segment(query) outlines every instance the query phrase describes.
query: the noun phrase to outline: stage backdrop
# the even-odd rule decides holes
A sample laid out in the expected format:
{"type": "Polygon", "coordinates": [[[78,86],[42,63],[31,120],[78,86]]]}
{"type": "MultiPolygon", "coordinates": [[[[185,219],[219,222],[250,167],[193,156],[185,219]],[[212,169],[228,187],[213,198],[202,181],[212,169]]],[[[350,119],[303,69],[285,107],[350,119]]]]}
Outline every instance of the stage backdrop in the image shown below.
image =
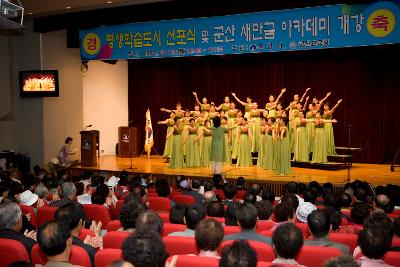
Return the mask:
{"type": "MultiPolygon", "coordinates": [[[[133,60],[129,62],[129,93],[129,120],[133,120],[135,125],[144,131],[146,110],[150,107],[153,123],[155,147],[160,155],[163,153],[166,130],[166,125],[157,125],[157,121],[167,119],[170,114],[160,111],[161,106],[173,110],[177,102],[182,103],[183,107],[192,109],[195,101],[191,91],[197,91],[200,99],[204,96],[218,104],[222,103],[224,96],[229,95],[232,100],[231,92],[235,92],[239,98],[245,101],[247,95],[264,107],[270,94],[277,95],[282,87],[286,87],[287,91],[282,100],[285,108],[292,99],[294,94],[302,94],[307,87],[311,87],[310,96],[322,97],[329,91],[333,91],[328,101],[332,106],[342,97],[343,101],[333,116],[339,122],[334,126],[336,146],[348,146],[348,125],[351,124],[351,146],[364,148],[362,152],[356,153],[355,160],[359,162],[380,163],[390,161],[400,143],[400,68],[396,67],[400,61],[399,45],[391,45],[387,46],[334,49],[266,54],[239,55],[143,60],[133,60]]],[[[144,138],[140,138],[142,148],[144,143],[144,138]]],[[[244,108],[237,102],[237,107],[244,108]]]]}

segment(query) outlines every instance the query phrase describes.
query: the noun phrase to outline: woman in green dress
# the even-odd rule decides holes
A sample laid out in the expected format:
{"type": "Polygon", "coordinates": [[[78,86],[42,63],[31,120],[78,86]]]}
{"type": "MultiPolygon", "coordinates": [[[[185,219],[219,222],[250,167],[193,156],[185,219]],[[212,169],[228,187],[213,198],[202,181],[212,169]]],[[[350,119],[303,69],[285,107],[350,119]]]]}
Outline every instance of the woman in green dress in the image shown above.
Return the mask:
{"type": "Polygon", "coordinates": [[[185,167],[200,167],[200,155],[199,142],[196,138],[198,134],[198,127],[196,127],[195,121],[192,117],[190,120],[190,124],[187,128],[186,133],[183,139],[182,143],[184,144],[185,152],[185,167]]]}
{"type": "MultiPolygon", "coordinates": [[[[231,131],[231,143],[232,149],[231,147],[232,155],[232,159],[237,159],[238,151],[238,139],[239,137],[237,129],[231,131]]],[[[234,126],[238,127],[240,123],[241,123],[243,119],[242,115],[243,115],[241,111],[239,110],[237,114],[237,116],[235,120],[235,124],[234,126]]]]}
{"type": "Polygon", "coordinates": [[[204,167],[208,167],[210,165],[211,149],[212,138],[211,121],[207,120],[203,129],[200,134],[196,137],[196,141],[197,141],[202,137],[203,137],[203,141],[201,149],[200,166],[204,167]]]}
{"type": "MultiPolygon", "coordinates": [[[[186,135],[187,135],[188,129],[190,123],[191,115],[190,110],[186,109],[185,112],[184,116],[181,120],[181,122],[180,124],[183,130],[182,131],[182,139],[183,141],[186,135]]],[[[186,148],[187,147],[183,146],[182,151],[184,156],[186,156],[186,148]]]]}
{"type": "MultiPolygon", "coordinates": [[[[328,122],[324,124],[325,135],[326,141],[327,154],[330,155],[336,155],[336,151],[335,147],[334,136],[333,127],[331,122],[328,122]]],[[[339,105],[342,101],[342,99],[340,99],[335,106],[331,109],[329,109],[329,103],[327,102],[324,106],[324,113],[322,116],[322,118],[327,120],[331,120],[334,112],[339,105]]]]}
{"type": "Polygon", "coordinates": [[[307,121],[304,117],[304,111],[300,111],[297,118],[295,118],[296,127],[295,130],[295,134],[294,157],[294,161],[307,162],[309,161],[309,153],[307,139],[307,131],[306,126],[308,122],[307,121]]]}
{"type": "Polygon", "coordinates": [[[183,130],[180,124],[180,120],[176,118],[175,119],[175,124],[173,128],[173,132],[172,130],[167,137],[168,138],[172,138],[172,152],[168,167],[171,168],[183,168],[184,166],[184,160],[182,150],[182,138],[181,134],[183,130]]]}
{"type": "Polygon", "coordinates": [[[252,135],[246,119],[242,119],[240,124],[238,128],[237,127],[238,142],[237,140],[238,145],[237,166],[247,167],[252,165],[251,145],[252,135]]]}
{"type": "Polygon", "coordinates": [[[175,110],[171,110],[164,108],[159,109],[161,110],[161,111],[170,113],[173,112],[175,113],[175,117],[178,119],[182,119],[184,116],[185,111],[182,109],[182,105],[179,103],[176,104],[176,108],[175,110]]]}
{"type": "Polygon", "coordinates": [[[194,119],[197,119],[200,115],[201,111],[200,113],[200,105],[197,103],[195,103],[194,107],[194,111],[190,111],[191,115],[194,119]]]}
{"type": "Polygon", "coordinates": [[[265,106],[265,109],[269,111],[269,116],[272,117],[276,117],[276,114],[275,114],[277,103],[279,103],[280,98],[281,98],[286,90],[286,88],[282,89],[280,94],[277,98],[276,101],[273,95],[270,95],[269,98],[269,104],[268,102],[265,106]]]}
{"type": "MultiPolygon", "coordinates": [[[[206,116],[204,111],[201,111],[200,115],[196,120],[196,125],[198,128],[199,133],[203,133],[202,132],[205,126],[206,120],[207,122],[206,116]]],[[[202,135],[199,140],[200,154],[200,159],[202,154],[203,137],[202,135]]]]}
{"type": "Polygon", "coordinates": [[[175,112],[171,112],[170,114],[170,118],[163,121],[158,121],[158,124],[161,125],[166,125],[168,126],[167,129],[165,145],[163,156],[165,158],[170,158],[171,156],[172,151],[172,135],[169,135],[169,133],[173,132],[173,128],[175,124],[175,120],[174,122],[175,116],[175,112]],[[171,137],[167,137],[170,136],[171,136],[171,137]]]}
{"type": "MultiPolygon", "coordinates": [[[[226,161],[228,157],[226,154],[227,150],[226,149],[226,143],[227,139],[225,136],[229,131],[232,127],[221,126],[221,118],[217,117],[213,119],[213,125],[214,125],[211,129],[212,133],[211,150],[211,154],[210,159],[212,163],[212,174],[222,174],[222,162],[226,161]]],[[[222,117],[223,124],[227,125],[226,118],[222,117]]]]}
{"type": "Polygon", "coordinates": [[[252,135],[251,150],[251,152],[259,152],[260,142],[260,133],[261,135],[260,128],[260,123],[261,119],[260,116],[264,110],[258,109],[258,105],[257,102],[254,102],[252,108],[250,112],[250,117],[249,124],[252,135]]]}
{"type": "Polygon", "coordinates": [[[246,98],[246,102],[242,101],[237,97],[235,93],[232,93],[232,95],[239,103],[245,107],[245,111],[244,118],[248,119],[249,121],[250,117],[250,111],[253,105],[252,101],[253,100],[249,97],[246,98]]]}
{"type": "Polygon", "coordinates": [[[309,153],[312,153],[313,151],[313,147],[314,137],[313,139],[315,128],[315,119],[316,113],[315,108],[313,103],[312,103],[308,105],[309,110],[306,114],[307,123],[306,124],[307,140],[307,144],[309,153]]]}
{"type": "Polygon", "coordinates": [[[334,120],[326,120],[322,119],[320,114],[318,111],[316,114],[315,124],[314,141],[313,147],[314,146],[313,150],[312,163],[324,163],[328,162],[327,158],[326,139],[325,133],[324,126],[325,123],[330,122],[336,123],[338,121],[334,120]]]}
{"type": "Polygon", "coordinates": [[[263,166],[263,162],[265,162],[266,152],[266,133],[267,127],[265,119],[263,118],[260,122],[260,139],[259,143],[260,143],[257,161],[257,165],[258,167],[262,167],[263,166]]]}
{"type": "Polygon", "coordinates": [[[277,175],[287,175],[291,173],[290,150],[290,145],[288,141],[287,134],[286,119],[282,119],[281,121],[280,119],[279,131],[279,135],[276,137],[281,140],[278,142],[279,156],[280,160],[279,158],[275,172],[277,175]]]}
{"type": "Polygon", "coordinates": [[[272,169],[275,173],[278,169],[281,155],[280,144],[281,141],[280,136],[280,123],[282,119],[283,118],[277,117],[273,125],[272,126],[272,131],[273,147],[272,145],[273,155],[272,169]]]}
{"type": "Polygon", "coordinates": [[[213,104],[211,104],[210,107],[207,117],[208,120],[212,121],[215,117],[219,117],[220,115],[218,114],[220,113],[215,110],[215,105],[213,104]]]}
{"type": "Polygon", "coordinates": [[[196,92],[193,92],[193,94],[195,97],[196,102],[199,106],[200,104],[201,111],[203,111],[207,114],[209,112],[210,106],[207,102],[207,98],[205,97],[202,98],[202,104],[199,100],[196,92]]]}
{"type": "Polygon", "coordinates": [[[264,160],[262,166],[265,170],[266,169],[272,170],[273,164],[273,156],[274,158],[273,149],[274,145],[273,136],[272,131],[273,133],[273,127],[275,120],[275,118],[269,118],[267,122],[266,129],[265,140],[266,138],[265,144],[266,148],[265,149],[265,153],[264,160]]]}
{"type": "Polygon", "coordinates": [[[229,96],[225,96],[224,101],[225,102],[217,107],[216,108],[217,111],[222,110],[226,113],[230,108],[230,101],[229,96]]]}
{"type": "MultiPolygon", "coordinates": [[[[227,131],[224,131],[224,148],[225,152],[224,163],[230,165],[232,164],[232,158],[231,154],[232,148],[232,142],[231,135],[234,130],[230,130],[230,128],[228,124],[227,119],[226,117],[221,117],[221,126],[222,126],[228,129],[227,131]]],[[[234,124],[232,127],[236,127],[234,124]]],[[[216,127],[215,124],[214,127],[216,127]]]]}

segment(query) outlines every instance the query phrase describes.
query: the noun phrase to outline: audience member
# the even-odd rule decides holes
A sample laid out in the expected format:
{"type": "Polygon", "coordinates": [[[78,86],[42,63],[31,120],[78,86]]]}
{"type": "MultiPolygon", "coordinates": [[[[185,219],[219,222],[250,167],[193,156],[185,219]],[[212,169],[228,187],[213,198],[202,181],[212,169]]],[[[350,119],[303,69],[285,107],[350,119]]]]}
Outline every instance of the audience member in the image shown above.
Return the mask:
{"type": "Polygon", "coordinates": [[[139,215],[145,212],[149,208],[145,205],[140,203],[135,202],[131,202],[122,205],[120,213],[120,218],[119,218],[122,227],[117,231],[122,231],[132,233],[134,233],[136,228],[136,221],[139,215]]]}
{"type": "Polygon", "coordinates": [[[361,267],[353,257],[346,255],[348,256],[339,256],[331,259],[326,262],[323,267],[361,267]]]}
{"type": "Polygon", "coordinates": [[[60,200],[52,201],[49,205],[49,206],[56,207],[60,207],[66,204],[77,201],[76,188],[73,182],[64,182],[61,186],[58,192],[58,196],[59,195],[61,199],[60,200]]]}
{"type": "Polygon", "coordinates": [[[155,232],[161,235],[163,231],[163,222],[159,215],[155,212],[151,210],[147,210],[147,211],[140,213],[136,221],[136,233],[140,232],[142,233],[147,232],[151,232],[149,231],[155,232]]]}
{"type": "Polygon", "coordinates": [[[291,204],[294,210],[295,211],[296,211],[298,207],[300,202],[299,201],[295,194],[287,193],[283,195],[280,201],[281,203],[283,202],[287,202],[291,204]]]}
{"type": "Polygon", "coordinates": [[[339,230],[340,233],[349,233],[358,234],[358,232],[362,229],[362,225],[364,221],[369,215],[371,210],[369,205],[361,203],[357,205],[351,209],[350,217],[353,224],[341,227],[339,230]]]}
{"type": "Polygon", "coordinates": [[[255,203],[255,206],[257,210],[258,215],[258,219],[261,221],[271,221],[271,216],[273,211],[273,207],[270,201],[266,200],[262,200],[255,203]]]}
{"type": "Polygon", "coordinates": [[[205,208],[203,205],[197,204],[193,204],[186,207],[184,219],[187,228],[185,231],[177,232],[170,233],[169,236],[177,236],[194,237],[195,235],[195,231],[194,231],[197,224],[199,222],[205,218],[206,214],[205,208]]]}
{"type": "Polygon", "coordinates": [[[261,187],[260,184],[254,183],[251,187],[249,191],[256,196],[256,201],[259,201],[263,199],[260,196],[261,191],[261,187]]]}
{"type": "Polygon", "coordinates": [[[266,200],[270,201],[270,202],[273,206],[275,202],[275,195],[274,191],[267,187],[263,187],[265,188],[262,188],[262,190],[261,194],[262,200],[266,200]]]}
{"type": "Polygon", "coordinates": [[[209,203],[217,201],[217,198],[216,194],[212,191],[206,191],[204,194],[203,199],[203,203],[204,205],[208,205],[209,203]]]}
{"type": "Polygon", "coordinates": [[[358,234],[358,243],[361,249],[363,256],[357,262],[361,263],[361,267],[371,267],[369,266],[378,267],[387,267],[392,266],[385,263],[382,259],[385,254],[389,249],[392,241],[392,237],[387,231],[383,231],[376,227],[369,227],[371,228],[361,230],[358,234]]]}
{"type": "Polygon", "coordinates": [[[382,195],[378,195],[374,198],[373,207],[374,212],[379,212],[390,213],[393,211],[393,207],[388,196],[381,194],[382,195]]]}
{"type": "Polygon", "coordinates": [[[223,202],[224,205],[229,205],[236,200],[234,200],[234,199],[236,195],[237,191],[237,189],[235,185],[231,184],[227,184],[223,187],[223,191],[225,198],[225,200],[223,202]]]}
{"type": "Polygon", "coordinates": [[[195,180],[189,181],[189,183],[191,190],[185,190],[184,189],[183,194],[192,196],[197,204],[202,204],[203,199],[203,195],[200,193],[199,192],[201,185],[200,181],[196,179],[195,180]]]}
{"type": "Polygon", "coordinates": [[[302,202],[298,207],[296,211],[296,216],[299,221],[303,223],[307,223],[307,219],[308,215],[312,213],[313,211],[317,210],[317,207],[311,203],[309,202],[302,202]]]}
{"type": "Polygon", "coordinates": [[[236,241],[230,246],[225,247],[222,251],[221,255],[221,259],[218,267],[257,267],[257,254],[253,248],[249,245],[247,241],[243,240],[239,240],[241,241],[236,241]]]}
{"type": "Polygon", "coordinates": [[[249,191],[250,192],[246,192],[245,196],[244,194],[244,200],[243,198],[244,203],[254,204],[253,205],[256,203],[257,199],[256,195],[255,195],[249,191]]]}
{"type": "Polygon", "coordinates": [[[277,227],[273,234],[272,239],[273,247],[275,251],[276,255],[276,259],[273,260],[272,263],[281,264],[289,264],[297,266],[302,266],[297,263],[295,259],[304,243],[302,231],[292,223],[287,223],[281,225],[277,227]]]}
{"type": "Polygon", "coordinates": [[[225,214],[225,210],[224,205],[220,202],[214,202],[216,201],[209,203],[206,207],[207,212],[207,216],[214,217],[224,218],[225,214]]]}
{"type": "Polygon", "coordinates": [[[224,236],[224,230],[221,224],[213,219],[207,219],[200,221],[197,225],[195,229],[195,238],[197,246],[200,249],[199,256],[206,257],[220,258],[219,254],[218,254],[217,250],[224,236]]]}
{"type": "Polygon", "coordinates": [[[180,204],[177,204],[171,208],[169,212],[169,219],[170,223],[175,224],[185,224],[184,220],[185,212],[186,207],[184,205],[180,204]]]}
{"type": "Polygon", "coordinates": [[[226,208],[225,213],[225,225],[228,226],[237,226],[238,224],[236,216],[236,207],[241,203],[236,202],[232,205],[228,205],[226,208]]]}

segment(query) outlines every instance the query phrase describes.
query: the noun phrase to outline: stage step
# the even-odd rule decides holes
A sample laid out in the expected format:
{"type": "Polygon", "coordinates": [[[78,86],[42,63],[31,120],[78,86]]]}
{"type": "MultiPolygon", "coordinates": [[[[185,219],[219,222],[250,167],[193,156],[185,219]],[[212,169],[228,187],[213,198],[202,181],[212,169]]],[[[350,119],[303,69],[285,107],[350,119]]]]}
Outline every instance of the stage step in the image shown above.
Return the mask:
{"type": "Polygon", "coordinates": [[[330,170],[335,170],[346,169],[347,167],[347,165],[345,163],[337,162],[317,163],[305,162],[291,161],[291,165],[292,167],[307,168],[313,169],[330,170]]]}

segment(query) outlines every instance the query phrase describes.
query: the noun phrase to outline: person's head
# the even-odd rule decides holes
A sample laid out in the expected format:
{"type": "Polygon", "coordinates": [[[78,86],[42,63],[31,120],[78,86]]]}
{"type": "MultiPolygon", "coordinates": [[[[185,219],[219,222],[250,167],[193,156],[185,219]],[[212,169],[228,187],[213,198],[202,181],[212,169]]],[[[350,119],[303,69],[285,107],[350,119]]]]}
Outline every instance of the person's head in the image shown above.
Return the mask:
{"type": "Polygon", "coordinates": [[[274,215],[277,222],[281,222],[290,221],[294,220],[294,210],[292,204],[288,202],[282,202],[277,204],[274,210],[274,215]]]}
{"type": "Polygon", "coordinates": [[[185,224],[184,221],[185,211],[186,207],[184,205],[180,204],[175,204],[174,206],[170,208],[169,215],[169,217],[170,223],[177,224],[185,224]]]}
{"type": "Polygon", "coordinates": [[[136,221],[136,233],[141,232],[148,232],[150,231],[155,232],[161,235],[163,230],[163,222],[159,215],[155,212],[151,210],[147,210],[146,212],[140,213],[136,221]]]}
{"type": "Polygon", "coordinates": [[[326,262],[323,266],[324,267],[360,267],[360,266],[354,258],[348,255],[344,256],[339,256],[331,259],[326,262]]]}
{"type": "Polygon", "coordinates": [[[198,112],[200,109],[200,105],[197,103],[195,103],[194,106],[195,111],[198,112]]]}
{"type": "Polygon", "coordinates": [[[371,228],[361,230],[358,234],[358,243],[364,256],[373,259],[381,259],[391,246],[392,240],[392,236],[387,232],[375,227],[369,227],[371,228]]]}
{"type": "Polygon", "coordinates": [[[357,201],[362,202],[366,202],[367,200],[367,194],[366,190],[365,190],[362,188],[358,188],[357,190],[356,188],[354,195],[357,201]]]}
{"type": "Polygon", "coordinates": [[[241,241],[236,241],[230,246],[225,247],[222,251],[221,255],[221,259],[218,267],[236,267],[238,266],[243,267],[257,267],[257,260],[258,260],[256,251],[249,245],[247,241],[243,240],[239,240],[241,241]]]}
{"type": "Polygon", "coordinates": [[[343,192],[339,194],[338,200],[340,204],[341,207],[350,207],[352,202],[352,199],[350,195],[344,192],[343,192]]]}
{"type": "Polygon", "coordinates": [[[209,182],[205,182],[204,185],[204,192],[212,191],[213,188],[213,184],[209,182]]]}
{"type": "Polygon", "coordinates": [[[254,205],[255,204],[257,199],[256,200],[256,195],[255,195],[249,191],[250,192],[246,192],[244,196],[244,203],[249,203],[254,205]]]}
{"type": "Polygon", "coordinates": [[[219,186],[222,180],[222,178],[221,174],[215,174],[213,177],[213,183],[214,187],[219,186]]]}
{"type": "Polygon", "coordinates": [[[275,100],[273,95],[270,95],[269,97],[269,101],[272,102],[276,101],[275,100]]]}
{"type": "Polygon", "coordinates": [[[297,255],[303,245],[304,240],[303,235],[300,229],[291,223],[284,223],[276,228],[273,234],[272,239],[273,247],[276,253],[279,258],[292,259],[296,258],[297,255]]]}
{"type": "Polygon", "coordinates": [[[37,233],[37,241],[42,252],[47,256],[49,261],[52,261],[52,258],[57,257],[62,258],[68,262],[72,247],[72,242],[71,233],[69,228],[66,222],[62,220],[53,220],[42,225],[39,229],[37,233]]]}
{"type": "Polygon", "coordinates": [[[224,231],[221,223],[213,219],[207,219],[200,221],[197,225],[195,229],[195,240],[198,248],[203,251],[216,251],[224,237],[224,231]]]}
{"type": "Polygon", "coordinates": [[[124,260],[131,263],[136,267],[163,267],[165,261],[168,256],[165,246],[159,234],[152,232],[145,232],[143,233],[138,233],[134,235],[130,235],[122,244],[122,256],[124,260]]]}
{"type": "Polygon", "coordinates": [[[382,195],[377,195],[374,200],[374,204],[375,210],[379,210],[384,212],[388,212],[390,209],[391,204],[390,201],[389,197],[385,195],[381,194],[382,195]]]}
{"type": "Polygon", "coordinates": [[[212,191],[205,191],[204,195],[203,196],[203,202],[206,206],[209,203],[213,202],[217,200],[216,194],[212,191]]]}
{"type": "Polygon", "coordinates": [[[259,195],[261,191],[261,187],[260,184],[255,183],[254,185],[253,183],[250,189],[250,192],[254,194],[256,196],[258,196],[259,195]]]}
{"type": "Polygon", "coordinates": [[[325,210],[319,209],[321,210],[315,210],[308,215],[307,220],[308,227],[314,238],[318,238],[327,236],[329,232],[331,225],[330,216],[329,218],[329,213],[325,210]]]}
{"type": "Polygon", "coordinates": [[[74,183],[70,182],[66,182],[62,184],[59,191],[59,194],[62,199],[67,199],[67,198],[71,200],[72,201],[76,201],[77,196],[76,193],[77,192],[74,183]]]}
{"type": "Polygon", "coordinates": [[[120,213],[120,217],[119,219],[121,223],[121,225],[124,230],[131,229],[135,229],[136,227],[136,221],[138,217],[141,213],[143,213],[148,210],[147,206],[143,204],[135,202],[131,202],[122,205],[120,213]]]}
{"type": "Polygon", "coordinates": [[[230,103],[230,101],[229,96],[225,96],[224,101],[226,103],[230,103]]]}
{"type": "Polygon", "coordinates": [[[292,181],[293,182],[289,182],[286,186],[286,192],[289,193],[294,194],[298,194],[298,184],[296,182],[292,181]]]}
{"type": "Polygon", "coordinates": [[[257,208],[258,218],[260,220],[269,220],[271,216],[273,211],[273,207],[270,201],[266,200],[262,200],[255,203],[256,210],[257,208]]]}
{"type": "Polygon", "coordinates": [[[192,181],[192,190],[196,190],[197,191],[199,190],[201,186],[201,182],[199,180],[195,179],[193,180],[192,181]]]}
{"type": "Polygon", "coordinates": [[[270,201],[271,204],[273,204],[275,200],[275,195],[274,191],[267,187],[263,187],[265,188],[262,188],[261,196],[263,200],[267,200],[270,201]]]}
{"type": "Polygon", "coordinates": [[[305,202],[309,202],[315,204],[316,200],[318,196],[318,195],[314,190],[310,189],[311,190],[307,190],[303,192],[303,198],[305,202]]]}
{"type": "Polygon", "coordinates": [[[207,103],[207,98],[205,97],[202,98],[202,103],[205,104],[207,103]]]}
{"type": "Polygon", "coordinates": [[[231,102],[230,105],[230,109],[233,110],[235,109],[235,102],[231,102]]]}
{"type": "Polygon", "coordinates": [[[257,209],[252,204],[248,203],[244,203],[238,205],[235,212],[237,220],[242,230],[252,230],[255,228],[257,221],[257,214],[258,216],[257,209]]]}
{"type": "Polygon", "coordinates": [[[236,207],[239,205],[238,202],[235,202],[228,205],[227,206],[225,212],[225,225],[228,226],[237,226],[238,224],[236,216],[236,207]]]}
{"type": "Polygon", "coordinates": [[[220,202],[215,201],[210,203],[206,206],[207,214],[207,216],[214,217],[218,217],[223,218],[225,214],[225,210],[224,205],[220,202]]]}
{"type": "Polygon", "coordinates": [[[72,143],[73,139],[74,138],[68,137],[65,139],[65,144],[71,145],[70,144],[72,143]]]}
{"type": "Polygon", "coordinates": [[[187,206],[185,210],[185,217],[184,215],[185,223],[186,224],[188,229],[190,229],[194,230],[198,222],[199,222],[205,218],[206,214],[205,208],[203,205],[199,204],[194,204],[187,206]]]}
{"type": "Polygon", "coordinates": [[[337,231],[339,228],[341,224],[342,218],[341,213],[334,208],[332,207],[326,207],[325,209],[327,213],[328,213],[330,218],[331,226],[332,231],[337,231]]]}
{"type": "Polygon", "coordinates": [[[351,209],[350,216],[351,219],[353,223],[361,225],[368,216],[369,216],[370,212],[370,206],[366,204],[359,204],[357,205],[351,209]]]}
{"type": "Polygon", "coordinates": [[[69,227],[70,231],[75,231],[79,233],[83,225],[85,218],[83,207],[77,203],[69,203],[62,206],[57,209],[55,215],[55,219],[65,221],[69,227]]]}
{"type": "Polygon", "coordinates": [[[383,231],[387,232],[391,235],[393,235],[393,225],[392,220],[387,214],[380,212],[374,212],[364,221],[363,226],[364,229],[372,228],[381,229],[381,231],[383,231]]]}
{"type": "Polygon", "coordinates": [[[0,228],[4,228],[13,229],[19,232],[21,230],[22,226],[22,213],[20,208],[18,204],[14,202],[9,202],[0,205],[0,228]]]}
{"type": "Polygon", "coordinates": [[[281,198],[281,202],[287,202],[291,204],[294,210],[296,210],[299,205],[299,201],[296,195],[295,195],[291,193],[287,193],[281,198]]]}
{"type": "Polygon", "coordinates": [[[244,177],[240,176],[236,181],[236,186],[239,187],[243,187],[245,183],[245,181],[244,177]]]}
{"type": "Polygon", "coordinates": [[[317,210],[317,207],[313,204],[308,202],[304,202],[300,204],[296,210],[296,216],[299,221],[303,223],[307,223],[307,219],[308,217],[313,211],[317,210]]]}
{"type": "Polygon", "coordinates": [[[225,198],[230,200],[234,199],[237,192],[237,187],[234,185],[230,184],[226,184],[223,189],[223,190],[225,197],[225,198]]]}
{"type": "Polygon", "coordinates": [[[298,115],[300,119],[303,119],[304,118],[304,114],[303,111],[299,111],[298,115]]]}
{"type": "Polygon", "coordinates": [[[171,191],[170,187],[168,183],[165,179],[158,179],[155,184],[157,195],[160,197],[168,197],[170,195],[171,191]]]}

